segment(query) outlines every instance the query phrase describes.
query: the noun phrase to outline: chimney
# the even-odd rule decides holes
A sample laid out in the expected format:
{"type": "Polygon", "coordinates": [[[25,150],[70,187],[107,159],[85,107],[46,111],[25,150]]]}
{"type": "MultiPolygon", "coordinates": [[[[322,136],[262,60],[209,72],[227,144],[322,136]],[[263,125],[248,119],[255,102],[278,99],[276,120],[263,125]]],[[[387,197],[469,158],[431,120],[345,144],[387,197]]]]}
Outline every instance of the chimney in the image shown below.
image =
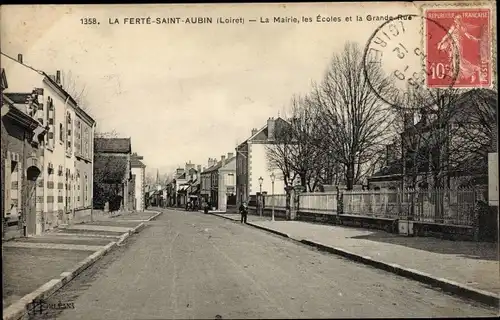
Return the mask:
{"type": "Polygon", "coordinates": [[[60,70],[57,70],[56,73],[56,83],[60,85],[61,85],[61,74],[60,70]]]}
{"type": "Polygon", "coordinates": [[[224,165],[225,165],[225,161],[226,157],[227,156],[223,155],[221,157],[221,164],[224,165]]]}
{"type": "Polygon", "coordinates": [[[197,170],[199,174],[201,171],[201,165],[197,165],[197,170]]]}
{"type": "Polygon", "coordinates": [[[253,128],[252,131],[252,136],[256,134],[258,130],[255,128],[253,128]]]}
{"type": "Polygon", "coordinates": [[[22,54],[18,54],[18,62],[22,64],[23,62],[23,55],[22,54]]]}
{"type": "Polygon", "coordinates": [[[227,156],[228,161],[230,159],[234,156],[234,153],[228,153],[227,156]]]}
{"type": "Polygon", "coordinates": [[[272,117],[267,120],[268,138],[269,141],[274,141],[275,139],[275,121],[272,117]]]}

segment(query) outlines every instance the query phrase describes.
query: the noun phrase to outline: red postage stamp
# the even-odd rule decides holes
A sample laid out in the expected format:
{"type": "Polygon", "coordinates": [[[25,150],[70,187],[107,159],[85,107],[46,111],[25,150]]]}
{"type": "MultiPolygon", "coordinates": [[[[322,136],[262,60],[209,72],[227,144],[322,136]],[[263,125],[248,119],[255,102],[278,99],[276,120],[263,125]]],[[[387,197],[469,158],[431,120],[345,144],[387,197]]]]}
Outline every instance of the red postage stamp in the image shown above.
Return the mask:
{"type": "Polygon", "coordinates": [[[491,34],[491,10],[487,8],[462,8],[460,9],[429,9],[425,11],[425,22],[426,26],[425,41],[427,60],[426,64],[427,72],[427,87],[432,88],[454,87],[459,88],[482,88],[491,86],[492,80],[491,34]]]}

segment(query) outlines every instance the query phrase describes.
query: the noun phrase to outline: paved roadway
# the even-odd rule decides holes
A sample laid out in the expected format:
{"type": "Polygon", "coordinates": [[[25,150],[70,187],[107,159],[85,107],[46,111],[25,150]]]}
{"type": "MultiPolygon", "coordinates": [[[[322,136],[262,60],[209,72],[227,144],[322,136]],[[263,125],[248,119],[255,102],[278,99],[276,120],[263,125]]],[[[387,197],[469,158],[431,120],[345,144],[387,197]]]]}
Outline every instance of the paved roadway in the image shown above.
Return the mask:
{"type": "Polygon", "coordinates": [[[298,318],[379,317],[494,316],[496,310],[454,297],[416,282],[324,253],[265,232],[218,217],[195,212],[167,211],[155,221],[147,222],[148,226],[122,246],[106,256],[49,299],[49,304],[74,302],[74,309],[52,312],[35,318],[80,319],[177,319],[298,318]]]}

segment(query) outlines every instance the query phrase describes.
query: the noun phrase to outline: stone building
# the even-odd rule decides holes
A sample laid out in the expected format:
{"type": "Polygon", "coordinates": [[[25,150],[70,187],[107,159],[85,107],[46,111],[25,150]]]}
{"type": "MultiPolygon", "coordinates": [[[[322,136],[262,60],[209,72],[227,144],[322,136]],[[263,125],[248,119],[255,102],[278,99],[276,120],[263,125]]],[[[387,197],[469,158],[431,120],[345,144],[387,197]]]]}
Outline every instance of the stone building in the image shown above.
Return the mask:
{"type": "Polygon", "coordinates": [[[43,141],[46,128],[34,117],[39,106],[40,97],[36,91],[25,93],[5,93],[4,89],[8,89],[7,77],[4,69],[1,70],[2,89],[1,120],[1,141],[2,161],[1,165],[2,179],[2,197],[1,201],[3,222],[2,227],[2,236],[12,237],[33,235],[40,232],[40,214],[37,214],[37,210],[44,197],[37,192],[37,182],[41,181],[43,163],[41,162],[43,141]]]}
{"type": "Polygon", "coordinates": [[[134,205],[133,209],[137,211],[145,211],[145,171],[146,165],[141,161],[143,157],[136,154],[138,153],[133,153],[131,157],[131,167],[132,175],[134,180],[135,188],[134,195],[135,193],[134,205]]]}
{"type": "Polygon", "coordinates": [[[237,202],[248,201],[253,201],[258,192],[271,192],[272,183],[270,178],[271,172],[276,176],[275,185],[275,193],[284,193],[285,185],[282,172],[276,169],[271,170],[267,160],[267,146],[271,147],[276,144],[275,134],[277,128],[281,128],[290,124],[287,121],[279,117],[277,119],[269,118],[265,126],[260,129],[253,129],[249,138],[236,147],[236,188],[237,202]],[[262,186],[259,182],[260,177],[262,177],[262,186]]]}
{"type": "Polygon", "coordinates": [[[53,76],[27,65],[19,54],[17,60],[2,54],[2,65],[6,70],[9,77],[8,87],[4,92],[14,97],[23,92],[37,92],[38,106],[32,117],[45,127],[47,131],[41,144],[40,167],[42,171],[37,180],[36,195],[37,227],[35,232],[39,233],[62,224],[72,223],[90,217],[92,200],[93,136],[96,122],[85,111],[80,108],[74,98],[64,90],[60,71],[56,71],[53,76]]]}
{"type": "Polygon", "coordinates": [[[109,210],[114,211],[122,210],[127,211],[132,210],[134,199],[129,196],[134,193],[133,189],[131,167],[131,138],[95,138],[94,143],[95,147],[94,154],[94,207],[98,209],[104,209],[106,204],[109,203],[109,210]]]}

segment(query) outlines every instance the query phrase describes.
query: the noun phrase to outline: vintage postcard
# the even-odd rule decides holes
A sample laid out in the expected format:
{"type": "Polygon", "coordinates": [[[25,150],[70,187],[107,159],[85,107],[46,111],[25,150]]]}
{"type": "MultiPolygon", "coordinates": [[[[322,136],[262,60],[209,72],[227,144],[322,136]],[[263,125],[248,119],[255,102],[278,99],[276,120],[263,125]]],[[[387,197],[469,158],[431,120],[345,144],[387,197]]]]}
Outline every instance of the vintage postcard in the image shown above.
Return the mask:
{"type": "Polygon", "coordinates": [[[5,5],[0,7],[1,91],[1,166],[3,319],[187,319],[455,317],[498,316],[500,287],[498,233],[497,15],[495,1],[363,2],[317,3],[46,5],[5,5]]]}

